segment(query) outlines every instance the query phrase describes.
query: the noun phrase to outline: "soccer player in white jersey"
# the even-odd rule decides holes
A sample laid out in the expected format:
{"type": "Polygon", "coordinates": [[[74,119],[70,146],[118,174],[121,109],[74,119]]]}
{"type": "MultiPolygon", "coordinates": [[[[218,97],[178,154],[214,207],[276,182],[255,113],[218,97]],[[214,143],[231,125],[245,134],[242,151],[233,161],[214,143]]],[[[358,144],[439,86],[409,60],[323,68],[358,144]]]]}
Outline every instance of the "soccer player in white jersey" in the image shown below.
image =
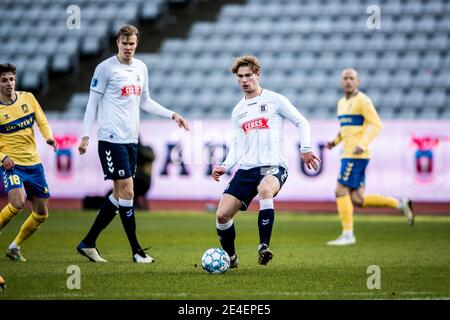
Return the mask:
{"type": "Polygon", "coordinates": [[[283,127],[285,118],[293,123],[298,129],[301,148],[301,158],[309,169],[318,170],[320,161],[311,150],[309,123],[287,98],[279,94],[261,87],[259,81],[261,67],[257,58],[251,55],[236,58],[231,68],[237,79],[244,96],[232,111],[231,122],[233,134],[230,150],[223,164],[214,168],[212,175],[216,181],[240,161],[240,167],[225,190],[219,203],[216,215],[216,223],[218,236],[223,248],[229,255],[231,260],[230,267],[235,269],[239,263],[235,250],[235,243],[236,234],[233,219],[234,215],[240,210],[246,211],[254,196],[258,195],[260,207],[258,219],[259,236],[258,257],[259,264],[265,265],[272,259],[273,254],[269,247],[274,220],[274,204],[273,199],[279,191],[289,175],[286,156],[283,144],[283,127]]]}
{"type": "Polygon", "coordinates": [[[83,137],[79,147],[80,154],[84,154],[87,150],[91,125],[95,119],[98,106],[98,120],[99,124],[98,139],[98,150],[104,174],[105,179],[113,180],[113,192],[101,207],[92,227],[76,248],[79,253],[94,262],[107,262],[100,256],[96,246],[96,240],[101,232],[114,219],[117,209],[119,214],[131,247],[133,261],[137,263],[150,263],[155,260],[144,252],[137,239],[133,200],[133,179],[136,167],[139,128],[140,108],[146,111],[175,121],[179,127],[189,130],[187,121],[176,113],[162,106],[150,98],[148,90],[148,71],[146,65],[141,61],[133,57],[139,40],[139,30],[132,25],[123,25],[117,33],[118,54],[105,60],[99,64],[95,70],[91,85],[89,98],[84,119],[83,137]]]}

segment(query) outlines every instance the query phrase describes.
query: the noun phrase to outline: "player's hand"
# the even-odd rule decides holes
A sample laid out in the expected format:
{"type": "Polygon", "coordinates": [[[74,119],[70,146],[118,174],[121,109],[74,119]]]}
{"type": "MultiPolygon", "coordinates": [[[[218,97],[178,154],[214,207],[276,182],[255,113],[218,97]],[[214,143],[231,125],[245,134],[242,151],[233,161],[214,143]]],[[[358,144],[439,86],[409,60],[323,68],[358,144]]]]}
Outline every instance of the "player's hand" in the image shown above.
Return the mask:
{"type": "Polygon", "coordinates": [[[363,154],[364,150],[365,149],[360,148],[362,147],[356,146],[353,151],[353,154],[358,155],[363,154]]]}
{"type": "Polygon", "coordinates": [[[335,142],[334,141],[330,141],[326,143],[326,144],[327,149],[331,149],[330,150],[336,146],[335,142]]]}
{"type": "Polygon", "coordinates": [[[221,175],[222,176],[226,172],[225,168],[221,166],[218,166],[213,169],[212,176],[215,179],[213,180],[219,181],[221,175]]]}
{"type": "Polygon", "coordinates": [[[11,158],[10,158],[7,156],[3,159],[2,164],[3,168],[6,170],[11,170],[14,166],[15,165],[11,158]]]}
{"type": "Polygon", "coordinates": [[[58,149],[58,148],[56,140],[52,139],[49,139],[45,142],[48,144],[53,147],[55,153],[58,149]]]}
{"type": "Polygon", "coordinates": [[[187,131],[189,131],[189,125],[187,121],[181,116],[177,113],[174,113],[172,117],[173,120],[177,123],[180,128],[183,128],[187,131]]]}
{"type": "Polygon", "coordinates": [[[80,155],[84,154],[87,150],[87,148],[89,144],[89,137],[83,137],[81,142],[78,148],[80,155]]]}
{"type": "Polygon", "coordinates": [[[319,165],[321,161],[312,151],[309,152],[301,153],[301,158],[306,165],[308,169],[314,169],[316,172],[319,168],[319,165]]]}

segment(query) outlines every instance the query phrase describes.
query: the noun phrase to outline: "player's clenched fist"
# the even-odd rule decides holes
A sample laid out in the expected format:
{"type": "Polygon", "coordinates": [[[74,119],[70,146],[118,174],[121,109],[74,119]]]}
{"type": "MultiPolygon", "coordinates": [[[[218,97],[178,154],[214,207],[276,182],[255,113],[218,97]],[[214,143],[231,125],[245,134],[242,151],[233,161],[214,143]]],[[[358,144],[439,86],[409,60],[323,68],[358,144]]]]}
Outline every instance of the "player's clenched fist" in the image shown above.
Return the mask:
{"type": "Polygon", "coordinates": [[[83,137],[81,142],[78,148],[80,155],[84,154],[87,150],[87,149],[89,142],[89,137],[83,137]]]}
{"type": "Polygon", "coordinates": [[[218,166],[214,168],[212,173],[212,177],[217,181],[219,181],[221,175],[225,174],[226,171],[224,167],[220,166],[218,166]]]}

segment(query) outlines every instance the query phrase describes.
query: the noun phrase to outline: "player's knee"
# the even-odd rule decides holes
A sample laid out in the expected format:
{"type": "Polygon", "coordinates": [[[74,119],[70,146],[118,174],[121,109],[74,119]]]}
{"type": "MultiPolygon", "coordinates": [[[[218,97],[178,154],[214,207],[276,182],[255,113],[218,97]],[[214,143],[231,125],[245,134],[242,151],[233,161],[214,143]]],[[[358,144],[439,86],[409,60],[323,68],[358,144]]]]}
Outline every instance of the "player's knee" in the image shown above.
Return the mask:
{"type": "Polygon", "coordinates": [[[352,199],[352,203],[356,206],[361,207],[363,206],[363,199],[361,197],[357,196],[352,196],[351,199],[352,199]]]}
{"type": "Polygon", "coordinates": [[[13,198],[11,202],[10,200],[11,205],[17,209],[20,210],[24,209],[26,203],[26,199],[21,197],[19,199],[19,197],[14,199],[13,198]]]}
{"type": "Polygon", "coordinates": [[[133,186],[128,184],[121,187],[119,191],[119,198],[124,199],[133,199],[134,197],[134,193],[133,186]]]}
{"type": "Polygon", "coordinates": [[[347,190],[337,189],[336,188],[335,193],[336,198],[346,196],[349,194],[347,190]]]}
{"type": "Polygon", "coordinates": [[[273,191],[268,187],[262,187],[258,188],[258,194],[260,199],[268,199],[273,198],[273,191]]]}
{"type": "Polygon", "coordinates": [[[223,210],[219,209],[218,209],[216,213],[216,219],[218,223],[222,224],[226,223],[231,219],[231,215],[227,212],[223,210]]]}

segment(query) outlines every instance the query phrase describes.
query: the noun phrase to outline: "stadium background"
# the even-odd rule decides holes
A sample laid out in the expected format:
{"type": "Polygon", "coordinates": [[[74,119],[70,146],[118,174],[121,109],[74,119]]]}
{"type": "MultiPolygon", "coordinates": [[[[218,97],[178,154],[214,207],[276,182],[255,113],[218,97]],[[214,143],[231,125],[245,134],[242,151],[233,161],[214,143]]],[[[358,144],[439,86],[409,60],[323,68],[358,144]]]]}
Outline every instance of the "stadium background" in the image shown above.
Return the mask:
{"type": "MultiPolygon", "coordinates": [[[[157,160],[153,169],[153,185],[148,195],[153,209],[213,209],[227,181],[216,185],[206,174],[212,150],[216,152],[212,158],[220,162],[220,148],[228,137],[219,134],[215,149],[204,149],[206,128],[227,128],[231,110],[242,94],[228,69],[234,57],[248,53],[258,56],[262,64],[262,86],[287,96],[311,122],[313,141],[316,148],[335,135],[338,129],[335,113],[336,103],[341,94],[339,83],[340,71],[345,67],[354,67],[359,71],[362,89],[372,98],[387,129],[374,144],[374,156],[368,174],[368,186],[381,193],[389,186],[394,188],[393,195],[418,197],[418,213],[450,213],[450,183],[448,166],[450,161],[450,1],[375,1],[239,0],[227,1],[151,0],[109,1],[1,0],[0,5],[0,39],[2,43],[0,62],[13,62],[18,68],[17,89],[31,91],[37,96],[48,117],[62,148],[58,155],[51,154],[38,137],[39,147],[53,194],[52,208],[81,208],[83,196],[104,194],[109,185],[103,182],[94,142],[91,146],[89,158],[80,158],[76,149],[88,94],[89,83],[96,64],[116,52],[114,35],[120,25],[128,23],[137,25],[142,34],[137,56],[149,66],[150,92],[155,100],[187,117],[201,135],[199,149],[189,150],[188,146],[195,145],[195,138],[184,136],[166,121],[142,113],[143,141],[149,144],[159,143],[156,147],[157,160]],[[184,162],[191,176],[178,175],[179,166],[171,164],[168,176],[162,173],[167,155],[174,154],[173,161],[177,160],[179,149],[169,153],[168,144],[176,144],[182,140],[184,162]],[[185,194],[171,192],[183,184],[200,186],[185,194]],[[196,154],[201,154],[201,165],[193,160],[196,154]],[[193,172],[201,172],[202,177],[195,180],[193,172]],[[374,16],[379,8],[380,21],[374,16]]],[[[290,151],[291,172],[289,197],[280,196],[277,205],[279,209],[334,211],[333,192],[338,165],[338,151],[324,153],[327,166],[316,178],[302,173],[294,151],[290,151]],[[319,179],[329,187],[314,186],[319,179]],[[306,192],[311,187],[317,191],[313,196],[306,192]]]]}

